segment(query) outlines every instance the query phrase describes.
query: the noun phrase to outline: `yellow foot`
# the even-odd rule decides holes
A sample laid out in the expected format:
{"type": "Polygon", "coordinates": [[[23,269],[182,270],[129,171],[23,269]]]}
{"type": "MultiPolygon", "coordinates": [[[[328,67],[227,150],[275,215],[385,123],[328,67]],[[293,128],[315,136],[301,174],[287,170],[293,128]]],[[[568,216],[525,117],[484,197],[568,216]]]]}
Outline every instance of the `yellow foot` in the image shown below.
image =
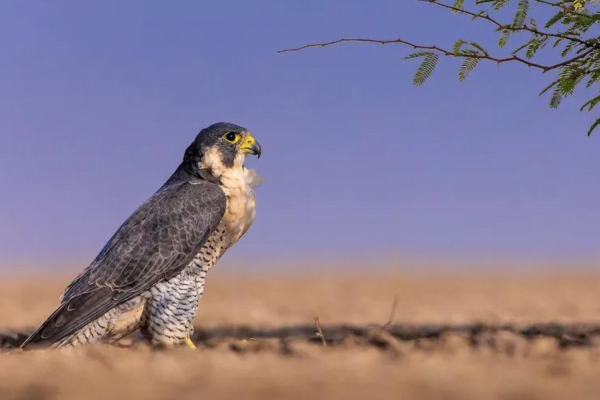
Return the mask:
{"type": "Polygon", "coordinates": [[[188,336],[185,340],[185,343],[188,348],[195,350],[197,349],[195,345],[189,337],[188,336]]]}

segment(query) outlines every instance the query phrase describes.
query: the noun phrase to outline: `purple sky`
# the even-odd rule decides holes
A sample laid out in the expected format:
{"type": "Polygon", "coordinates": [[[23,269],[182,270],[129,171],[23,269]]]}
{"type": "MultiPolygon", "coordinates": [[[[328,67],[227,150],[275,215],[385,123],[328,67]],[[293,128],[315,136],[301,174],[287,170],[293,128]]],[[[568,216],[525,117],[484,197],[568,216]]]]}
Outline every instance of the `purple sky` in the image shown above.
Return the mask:
{"type": "Polygon", "coordinates": [[[578,94],[557,110],[548,109],[548,98],[536,95],[553,77],[513,65],[480,65],[464,84],[456,80],[458,64],[445,58],[431,80],[419,89],[410,83],[418,62],[402,61],[408,50],[400,46],[348,45],[277,55],[277,49],[346,36],[403,37],[425,43],[451,44],[457,38],[489,33],[487,26],[411,0],[185,1],[4,1],[0,9],[0,260],[29,257],[95,256],[122,221],[163,183],[180,161],[183,151],[201,128],[221,120],[248,126],[263,146],[263,158],[249,161],[266,178],[258,191],[258,215],[254,226],[233,252],[239,256],[360,255],[398,250],[399,254],[535,256],[600,255],[600,181],[599,132],[590,139],[584,134],[594,117],[577,111],[584,97],[578,94]]]}

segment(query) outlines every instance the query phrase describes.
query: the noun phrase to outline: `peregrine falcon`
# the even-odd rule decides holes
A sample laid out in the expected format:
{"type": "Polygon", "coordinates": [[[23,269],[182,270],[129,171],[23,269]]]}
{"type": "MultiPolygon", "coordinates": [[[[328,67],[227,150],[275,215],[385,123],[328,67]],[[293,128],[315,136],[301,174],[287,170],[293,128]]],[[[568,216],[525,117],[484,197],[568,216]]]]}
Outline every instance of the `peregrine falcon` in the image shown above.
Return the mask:
{"type": "Polygon", "coordinates": [[[199,300],[203,296],[206,274],[221,256],[247,232],[255,216],[254,174],[244,166],[246,154],[261,156],[261,147],[247,129],[230,123],[220,122],[202,130],[185,152],[182,162],[162,187],[127,219],[112,237],[89,266],[68,285],[60,299],[61,304],[48,318],[22,345],[22,350],[37,346],[61,347],[115,341],[139,329],[153,345],[171,346],[185,344],[194,349],[190,336],[193,332],[192,322],[196,314],[199,300]]]}

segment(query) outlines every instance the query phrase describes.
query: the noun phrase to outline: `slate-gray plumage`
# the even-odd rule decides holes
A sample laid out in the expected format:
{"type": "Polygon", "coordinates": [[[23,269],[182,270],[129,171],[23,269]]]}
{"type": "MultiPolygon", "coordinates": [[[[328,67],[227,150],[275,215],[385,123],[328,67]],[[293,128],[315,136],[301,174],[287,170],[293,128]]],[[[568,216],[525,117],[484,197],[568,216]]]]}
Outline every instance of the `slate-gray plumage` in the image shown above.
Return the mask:
{"type": "Polygon", "coordinates": [[[230,123],[217,123],[201,131],[185,153],[183,161],[166,183],[128,218],[87,268],[69,284],[61,298],[61,304],[40,327],[21,346],[25,349],[39,345],[61,347],[117,340],[139,329],[153,344],[172,345],[184,343],[193,346],[189,339],[193,329],[192,325],[204,287],[206,274],[228,248],[243,236],[253,221],[255,210],[255,199],[249,172],[244,165],[245,154],[261,154],[260,146],[245,128],[230,123]]]}

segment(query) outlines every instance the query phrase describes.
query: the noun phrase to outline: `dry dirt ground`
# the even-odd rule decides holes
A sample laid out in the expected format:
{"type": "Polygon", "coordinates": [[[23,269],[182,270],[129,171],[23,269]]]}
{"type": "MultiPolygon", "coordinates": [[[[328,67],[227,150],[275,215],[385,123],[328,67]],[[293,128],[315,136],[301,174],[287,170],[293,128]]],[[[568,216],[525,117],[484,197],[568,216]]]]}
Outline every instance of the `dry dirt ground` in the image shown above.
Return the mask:
{"type": "Polygon", "coordinates": [[[73,350],[17,352],[9,351],[56,307],[58,295],[68,279],[2,277],[0,291],[0,399],[50,400],[55,399],[346,399],[487,399],[510,400],[540,399],[600,399],[600,272],[489,272],[485,274],[451,272],[420,274],[405,272],[377,272],[364,276],[349,272],[271,273],[236,274],[216,272],[211,276],[196,324],[197,351],[182,349],[158,352],[134,340],[125,340],[120,347],[102,345],[73,350]],[[314,321],[318,316],[322,332],[314,321]]]}

